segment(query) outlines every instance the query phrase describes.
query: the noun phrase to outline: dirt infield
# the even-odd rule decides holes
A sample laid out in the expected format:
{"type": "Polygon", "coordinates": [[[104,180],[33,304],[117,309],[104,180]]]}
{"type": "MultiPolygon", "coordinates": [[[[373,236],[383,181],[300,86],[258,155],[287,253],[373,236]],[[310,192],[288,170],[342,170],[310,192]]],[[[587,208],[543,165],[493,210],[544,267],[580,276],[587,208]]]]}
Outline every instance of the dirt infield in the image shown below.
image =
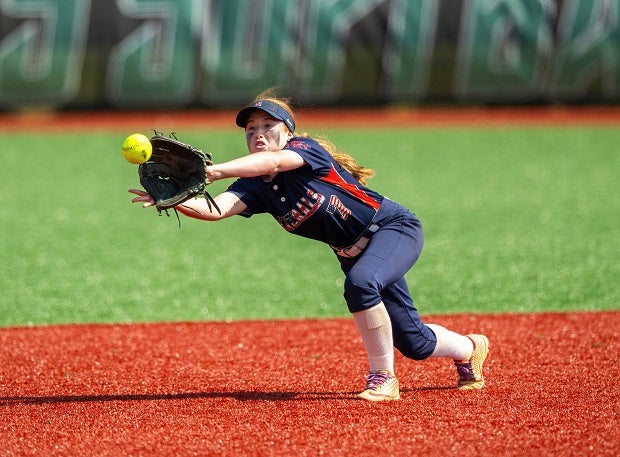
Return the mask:
{"type": "Polygon", "coordinates": [[[373,404],[354,398],[361,385],[366,364],[363,346],[350,319],[217,323],[180,323],[129,325],[79,325],[0,329],[0,455],[102,455],[337,456],[444,456],[448,455],[505,456],[565,456],[576,455],[616,456],[620,451],[620,393],[618,388],[620,340],[620,312],[597,313],[434,316],[425,319],[461,331],[480,330],[491,339],[491,354],[486,366],[487,388],[478,392],[460,392],[454,389],[455,373],[449,360],[435,359],[416,363],[397,356],[397,371],[402,387],[402,401],[385,404],[373,404]]]}
{"type": "MultiPolygon", "coordinates": [[[[301,109],[297,114],[299,127],[303,130],[309,128],[346,127],[381,128],[386,126],[397,127],[461,127],[550,126],[564,126],[587,125],[620,127],[620,107],[613,106],[585,107],[493,107],[427,108],[363,108],[353,110],[309,108],[301,109]]],[[[113,129],[122,131],[147,130],[155,127],[164,131],[194,128],[217,129],[227,128],[236,129],[234,122],[236,111],[222,110],[201,111],[97,112],[58,113],[39,111],[0,114],[0,132],[27,131],[53,131],[59,129],[69,129],[73,131],[92,131],[113,129]]]]}

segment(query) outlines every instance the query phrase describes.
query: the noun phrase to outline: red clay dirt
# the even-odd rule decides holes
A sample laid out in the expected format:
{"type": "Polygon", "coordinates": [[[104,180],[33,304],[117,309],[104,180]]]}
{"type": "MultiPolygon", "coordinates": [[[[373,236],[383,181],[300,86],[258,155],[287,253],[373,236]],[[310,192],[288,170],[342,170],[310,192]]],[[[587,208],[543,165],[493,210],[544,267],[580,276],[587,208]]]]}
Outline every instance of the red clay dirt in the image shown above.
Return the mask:
{"type": "MultiPolygon", "coordinates": [[[[348,127],[368,128],[401,127],[462,127],[547,126],[554,125],[561,126],[590,125],[620,127],[620,106],[556,107],[490,107],[424,108],[417,109],[388,107],[349,109],[331,109],[309,108],[300,109],[297,114],[297,123],[302,132],[305,128],[348,127]]],[[[234,123],[236,111],[224,110],[197,110],[193,111],[172,111],[124,112],[114,111],[87,113],[78,112],[58,113],[42,111],[30,111],[0,114],[0,132],[25,131],[47,131],[60,129],[74,131],[94,131],[111,129],[129,131],[149,130],[155,128],[165,131],[186,128],[203,128],[208,129],[237,128],[234,123]]]]}
{"type": "Polygon", "coordinates": [[[86,455],[351,456],[584,456],[616,456],[620,450],[620,394],[618,389],[620,341],[620,311],[591,313],[426,316],[426,321],[438,323],[460,332],[481,331],[491,340],[491,354],[485,367],[487,387],[481,391],[460,392],[455,389],[455,371],[449,359],[434,359],[414,363],[397,354],[397,373],[401,382],[402,400],[387,404],[375,404],[354,398],[362,386],[366,361],[362,344],[351,319],[143,324],[135,325],[77,325],[0,329],[0,455],[86,455]]]}

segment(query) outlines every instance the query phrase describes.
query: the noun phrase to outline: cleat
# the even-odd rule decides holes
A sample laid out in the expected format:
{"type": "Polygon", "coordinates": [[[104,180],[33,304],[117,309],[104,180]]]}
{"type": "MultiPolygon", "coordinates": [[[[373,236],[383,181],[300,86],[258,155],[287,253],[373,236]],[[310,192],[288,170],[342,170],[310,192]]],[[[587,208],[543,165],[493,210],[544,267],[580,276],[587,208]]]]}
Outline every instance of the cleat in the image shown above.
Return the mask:
{"type": "Polygon", "coordinates": [[[365,390],[358,395],[358,397],[369,401],[379,402],[380,401],[391,401],[400,399],[399,388],[399,384],[397,379],[393,374],[386,370],[381,370],[379,371],[370,372],[366,378],[366,385],[365,390]]]}
{"type": "Polygon", "coordinates": [[[489,341],[485,335],[466,335],[474,343],[474,350],[469,361],[465,362],[454,361],[457,369],[458,377],[457,389],[462,390],[482,389],[485,383],[482,372],[483,364],[489,353],[489,341]]]}

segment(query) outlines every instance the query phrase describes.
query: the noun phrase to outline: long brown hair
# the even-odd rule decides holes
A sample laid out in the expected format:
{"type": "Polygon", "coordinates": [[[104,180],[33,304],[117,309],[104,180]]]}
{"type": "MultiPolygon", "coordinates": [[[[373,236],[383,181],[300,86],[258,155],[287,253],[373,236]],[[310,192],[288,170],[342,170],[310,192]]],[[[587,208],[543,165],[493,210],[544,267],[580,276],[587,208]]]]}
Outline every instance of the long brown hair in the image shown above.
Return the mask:
{"type": "MultiPolygon", "coordinates": [[[[327,150],[337,163],[341,166],[363,185],[366,185],[368,179],[375,175],[374,169],[366,168],[361,165],[351,156],[337,149],[335,145],[325,137],[314,138],[323,148],[327,150]]],[[[290,103],[287,99],[276,97],[273,91],[270,89],[258,95],[254,101],[267,100],[277,104],[286,110],[291,116],[296,125],[295,113],[291,107],[290,103]]],[[[298,135],[306,138],[310,138],[309,132],[298,135]]]]}

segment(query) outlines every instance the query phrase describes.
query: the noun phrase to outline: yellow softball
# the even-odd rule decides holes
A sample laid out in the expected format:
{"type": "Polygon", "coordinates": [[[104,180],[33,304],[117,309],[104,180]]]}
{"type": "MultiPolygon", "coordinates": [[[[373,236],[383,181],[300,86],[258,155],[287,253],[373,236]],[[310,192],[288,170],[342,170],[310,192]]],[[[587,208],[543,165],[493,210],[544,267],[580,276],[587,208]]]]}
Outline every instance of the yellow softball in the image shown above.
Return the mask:
{"type": "Polygon", "coordinates": [[[152,146],[149,139],[144,134],[136,133],[129,136],[123,141],[122,148],[123,155],[128,162],[135,164],[141,164],[149,160],[152,153],[152,146]]]}

